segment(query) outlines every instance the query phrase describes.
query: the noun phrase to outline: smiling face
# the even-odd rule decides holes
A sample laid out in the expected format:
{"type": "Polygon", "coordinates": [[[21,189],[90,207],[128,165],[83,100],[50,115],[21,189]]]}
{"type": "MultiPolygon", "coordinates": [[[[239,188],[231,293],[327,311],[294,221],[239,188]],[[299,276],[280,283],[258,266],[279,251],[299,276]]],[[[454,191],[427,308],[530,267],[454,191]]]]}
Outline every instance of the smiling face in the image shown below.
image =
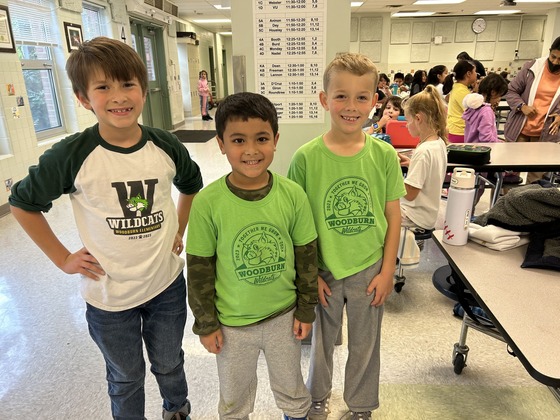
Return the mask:
{"type": "Polygon", "coordinates": [[[228,119],[222,138],[217,138],[221,153],[225,154],[232,168],[232,172],[229,176],[229,181],[235,186],[242,189],[252,190],[261,188],[267,185],[269,177],[267,170],[273,159],[279,137],[278,133],[274,135],[271,124],[259,118],[249,118],[246,122],[241,119],[228,119]]]}
{"type": "Polygon", "coordinates": [[[102,137],[110,143],[113,143],[113,139],[121,139],[126,136],[135,132],[132,130],[140,130],[138,123],[138,119],[142,113],[146,97],[142,90],[140,84],[136,78],[128,81],[119,81],[108,78],[105,73],[98,69],[97,71],[93,72],[89,80],[86,97],[79,93],[77,95],[82,105],[87,109],[93,111],[97,118],[99,123],[99,131],[102,137]]]}
{"type": "Polygon", "coordinates": [[[375,105],[377,97],[375,90],[375,84],[374,75],[370,73],[359,76],[346,71],[338,71],[332,75],[327,92],[321,92],[320,99],[323,108],[330,113],[331,119],[331,130],[336,134],[349,134],[361,132],[362,126],[367,120],[370,112],[375,105]]]}

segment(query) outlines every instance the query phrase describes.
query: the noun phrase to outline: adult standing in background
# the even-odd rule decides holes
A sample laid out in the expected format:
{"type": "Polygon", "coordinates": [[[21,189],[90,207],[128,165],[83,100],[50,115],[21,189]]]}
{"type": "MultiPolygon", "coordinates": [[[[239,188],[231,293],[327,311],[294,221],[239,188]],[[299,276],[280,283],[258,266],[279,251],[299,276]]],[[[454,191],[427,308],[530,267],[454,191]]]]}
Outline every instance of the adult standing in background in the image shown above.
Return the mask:
{"type": "Polygon", "coordinates": [[[477,78],[479,79],[486,76],[486,71],[484,65],[479,61],[471,57],[467,52],[463,51],[456,56],[457,60],[467,60],[473,62],[476,68],[477,78]]]}
{"type": "MultiPolygon", "coordinates": [[[[560,36],[554,40],[550,48],[548,56],[529,61],[523,65],[521,70],[509,84],[506,99],[511,109],[507,118],[504,129],[504,134],[507,141],[528,142],[560,142],[559,130],[560,124],[560,36]]],[[[541,178],[544,173],[533,172],[528,174],[527,181],[529,183],[541,178]]]]}

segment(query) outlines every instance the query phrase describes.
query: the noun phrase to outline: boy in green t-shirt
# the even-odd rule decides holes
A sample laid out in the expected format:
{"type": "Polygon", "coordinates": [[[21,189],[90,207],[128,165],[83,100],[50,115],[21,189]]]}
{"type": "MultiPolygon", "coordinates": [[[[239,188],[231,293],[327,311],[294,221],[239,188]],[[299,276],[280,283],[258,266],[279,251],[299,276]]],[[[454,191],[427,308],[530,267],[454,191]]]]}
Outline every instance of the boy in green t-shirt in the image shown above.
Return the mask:
{"type": "Polygon", "coordinates": [[[331,127],[329,131],[305,144],[295,153],[287,175],[302,186],[309,197],[318,234],[319,251],[319,301],[313,335],[311,365],[307,384],[312,396],[313,404],[309,414],[309,419],[326,419],[329,412],[328,405],[332,384],[334,345],[341,326],[344,306],[346,306],[348,329],[348,360],[346,366],[344,397],[352,419],[368,419],[379,404],[378,397],[380,358],[380,331],[384,302],[392,290],[401,221],[399,198],[406,194],[397,152],[388,144],[364,133],[361,129],[376,101],[377,70],[369,58],[360,54],[346,53],[338,56],[327,66],[323,77],[324,91],[320,93],[321,104],[331,115],[331,127]]]}
{"type": "Polygon", "coordinates": [[[316,235],[310,206],[304,191],[294,182],[268,171],[279,137],[276,110],[270,101],[261,95],[245,92],[226,97],[220,104],[215,115],[218,145],[231,164],[232,172],[206,187],[195,197],[190,215],[187,240],[188,300],[195,318],[193,330],[208,351],[216,354],[220,387],[219,415],[221,419],[248,418],[255,402],[257,377],[256,370],[259,353],[263,352],[267,362],[271,386],[278,406],[286,419],[306,418],[312,399],[303,381],[300,364],[301,342],[309,333],[315,317],[314,309],[317,303],[317,254],[316,235]]]}

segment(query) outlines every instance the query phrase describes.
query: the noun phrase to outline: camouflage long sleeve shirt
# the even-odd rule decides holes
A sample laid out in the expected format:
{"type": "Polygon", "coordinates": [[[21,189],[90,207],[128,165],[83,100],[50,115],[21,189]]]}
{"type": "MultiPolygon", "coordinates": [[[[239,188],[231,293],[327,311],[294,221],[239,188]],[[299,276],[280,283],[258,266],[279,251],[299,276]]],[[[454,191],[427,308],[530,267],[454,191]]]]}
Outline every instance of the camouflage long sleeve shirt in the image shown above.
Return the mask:
{"type": "MultiPolygon", "coordinates": [[[[203,257],[187,254],[187,271],[188,301],[195,319],[193,327],[193,332],[198,335],[207,335],[221,328],[215,304],[216,256],[208,257],[203,257]]],[[[317,239],[303,246],[294,246],[294,254],[296,275],[295,282],[297,299],[295,305],[296,309],[294,314],[295,318],[304,323],[312,323],[315,319],[315,313],[314,309],[318,302],[317,277],[318,273],[317,252],[317,239]]],[[[238,189],[228,182],[229,189],[240,198],[251,201],[259,200],[265,197],[270,191],[272,187],[272,175],[269,184],[261,190],[250,191],[238,189]]],[[[258,322],[264,322],[268,319],[287,313],[293,309],[293,305],[258,322]]]]}

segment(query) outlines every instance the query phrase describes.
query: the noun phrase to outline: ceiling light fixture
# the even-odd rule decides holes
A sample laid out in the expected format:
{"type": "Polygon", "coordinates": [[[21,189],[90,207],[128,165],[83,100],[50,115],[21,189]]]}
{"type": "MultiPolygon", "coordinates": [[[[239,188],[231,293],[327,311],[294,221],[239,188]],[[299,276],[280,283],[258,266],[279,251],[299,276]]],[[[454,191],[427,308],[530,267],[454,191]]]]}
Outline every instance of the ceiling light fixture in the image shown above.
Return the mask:
{"type": "Polygon", "coordinates": [[[350,5],[352,6],[350,7],[358,7],[363,6],[361,5],[365,2],[361,1],[352,1],[350,5]]]}
{"type": "Polygon", "coordinates": [[[398,12],[393,14],[392,13],[391,17],[421,17],[430,16],[435,14],[435,12],[398,12]]]}
{"type": "Polygon", "coordinates": [[[412,4],[415,5],[437,5],[454,4],[458,4],[466,1],[464,0],[417,0],[417,1],[412,4]]]}
{"type": "Polygon", "coordinates": [[[503,9],[501,10],[485,10],[479,11],[474,13],[474,15],[498,15],[513,14],[522,12],[520,10],[508,9],[503,9]]]}
{"type": "Polygon", "coordinates": [[[196,19],[192,21],[194,22],[197,23],[231,23],[231,19],[196,19]]]}

